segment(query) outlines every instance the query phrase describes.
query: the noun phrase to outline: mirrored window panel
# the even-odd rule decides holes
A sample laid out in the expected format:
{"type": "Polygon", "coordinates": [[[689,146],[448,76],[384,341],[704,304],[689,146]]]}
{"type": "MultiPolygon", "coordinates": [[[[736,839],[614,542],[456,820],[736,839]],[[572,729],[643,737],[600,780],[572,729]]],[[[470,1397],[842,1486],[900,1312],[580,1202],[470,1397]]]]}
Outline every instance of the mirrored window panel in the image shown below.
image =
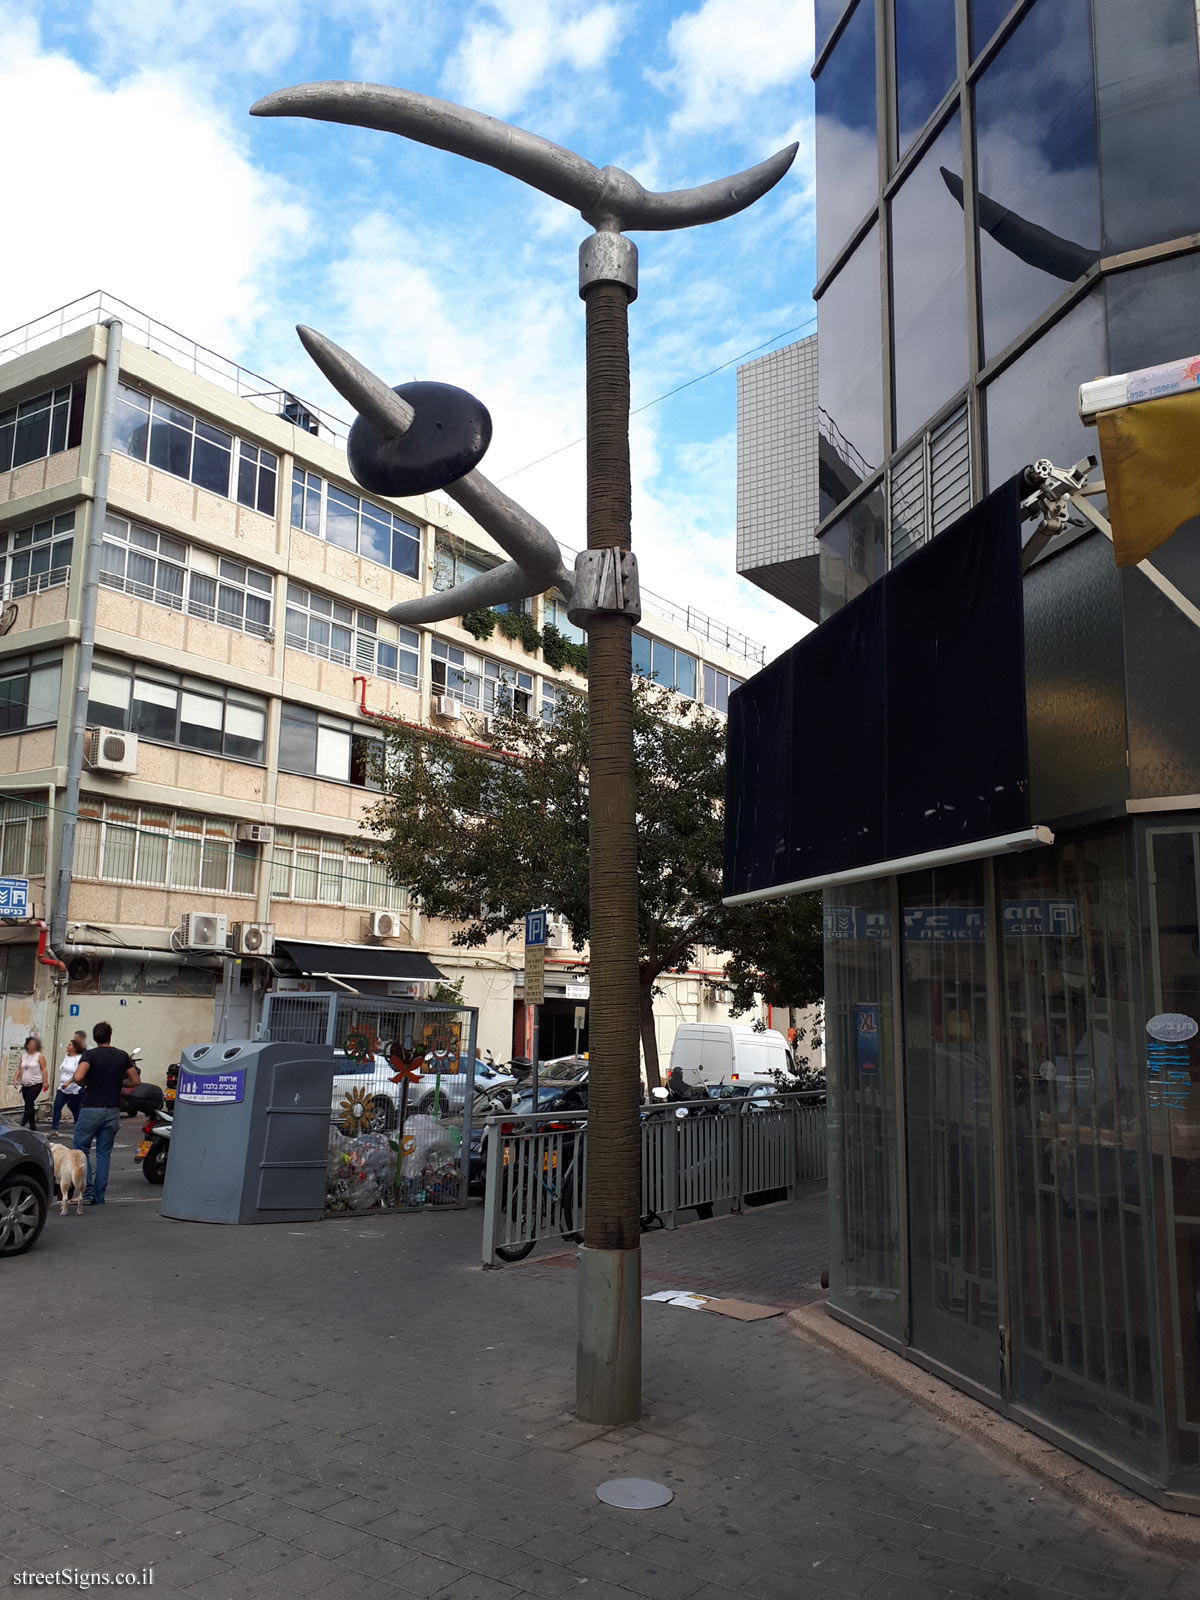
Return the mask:
{"type": "Polygon", "coordinates": [[[1013,8],[1015,0],[971,0],[972,32],[972,56],[978,56],[994,36],[998,28],[1013,8]]]}
{"type": "Polygon", "coordinates": [[[1200,184],[1196,182],[1195,154],[1200,145],[1200,58],[1196,46],[1197,17],[1194,0],[1093,0],[1104,217],[1105,254],[1115,254],[1200,231],[1200,184]]]}
{"type": "Polygon", "coordinates": [[[967,310],[965,271],[965,228],[962,207],[961,121],[956,114],[892,199],[892,294],[896,440],[902,444],[928,421],[966,382],[968,374],[967,310]]]}
{"type": "Polygon", "coordinates": [[[1100,202],[1089,0],[1040,0],[1023,20],[978,81],[976,96],[978,146],[980,266],[986,358],[997,355],[1100,259],[1100,202]]]}
{"type": "Polygon", "coordinates": [[[881,340],[879,228],[874,226],[823,294],[818,305],[820,350],[819,375],[820,408],[818,441],[820,506],[822,520],[881,465],[884,450],[881,340]]]}
{"type": "Polygon", "coordinates": [[[1098,289],[1054,325],[1022,356],[989,385],[985,392],[989,485],[993,489],[1039,457],[1048,457],[1058,465],[1069,466],[1096,450],[1096,430],[1085,428],[1078,415],[1078,385],[1106,373],[1103,300],[1098,289]]]}
{"type": "Polygon", "coordinates": [[[817,244],[818,275],[826,271],[855,228],[875,203],[878,189],[878,158],[875,77],[875,14],[873,0],[860,0],[816,82],[817,244]]]}
{"type": "Polygon", "coordinates": [[[863,592],[887,569],[884,493],[881,487],[869,493],[828,529],[820,541],[819,564],[821,621],[825,620],[849,601],[863,592]]]}
{"type": "Polygon", "coordinates": [[[951,88],[957,74],[955,0],[895,0],[895,56],[898,153],[902,156],[951,88]]]}

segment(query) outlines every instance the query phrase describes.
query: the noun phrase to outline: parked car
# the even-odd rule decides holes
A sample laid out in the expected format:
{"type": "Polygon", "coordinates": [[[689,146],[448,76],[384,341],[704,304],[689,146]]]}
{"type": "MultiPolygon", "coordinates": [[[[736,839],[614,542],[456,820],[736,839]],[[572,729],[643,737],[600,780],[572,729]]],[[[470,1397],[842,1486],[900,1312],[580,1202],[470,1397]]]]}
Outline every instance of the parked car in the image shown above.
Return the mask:
{"type": "Polygon", "coordinates": [[[0,1257],[16,1256],[32,1248],[44,1227],[53,1190],[53,1164],[49,1146],[43,1138],[27,1129],[0,1126],[0,1257]]]}
{"type": "MultiPolygon", "coordinates": [[[[337,1115],[346,1096],[351,1090],[363,1089],[374,1098],[375,1105],[370,1127],[373,1132],[391,1132],[398,1124],[403,1084],[393,1082],[394,1070],[385,1056],[376,1052],[372,1064],[354,1062],[351,1070],[338,1070],[333,1077],[332,1112],[337,1115]]],[[[459,1072],[442,1075],[439,1079],[429,1073],[427,1059],[422,1077],[408,1086],[407,1112],[414,1115],[432,1115],[436,1102],[438,1115],[445,1117],[462,1116],[467,1088],[466,1058],[459,1057],[459,1072]]],[[[511,1075],[478,1059],[475,1063],[474,1086],[477,1092],[482,1090],[493,1096],[511,1094],[516,1081],[511,1075]]],[[[345,1051],[337,1050],[334,1055],[345,1060],[345,1051]]]]}

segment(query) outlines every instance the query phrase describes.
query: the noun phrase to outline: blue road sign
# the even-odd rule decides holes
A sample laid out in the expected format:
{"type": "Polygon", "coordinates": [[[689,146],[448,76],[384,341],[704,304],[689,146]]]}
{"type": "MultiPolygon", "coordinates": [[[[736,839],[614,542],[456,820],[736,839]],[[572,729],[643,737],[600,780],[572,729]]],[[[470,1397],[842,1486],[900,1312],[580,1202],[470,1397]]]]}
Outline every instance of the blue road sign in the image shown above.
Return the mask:
{"type": "Polygon", "coordinates": [[[26,915],[28,911],[28,896],[29,884],[27,878],[9,877],[0,877],[0,915],[26,915]]]}
{"type": "Polygon", "coordinates": [[[527,948],[533,946],[545,946],[547,938],[547,915],[544,909],[527,913],[525,921],[525,944],[527,948]]]}

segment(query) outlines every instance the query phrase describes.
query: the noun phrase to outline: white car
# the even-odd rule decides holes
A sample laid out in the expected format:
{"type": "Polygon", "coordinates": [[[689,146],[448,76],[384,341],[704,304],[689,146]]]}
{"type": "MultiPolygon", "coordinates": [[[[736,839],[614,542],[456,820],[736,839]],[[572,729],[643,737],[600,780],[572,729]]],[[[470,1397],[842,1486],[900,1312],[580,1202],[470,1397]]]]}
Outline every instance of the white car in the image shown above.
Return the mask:
{"type": "MultiPolygon", "coordinates": [[[[362,1090],[375,1100],[367,1123],[371,1132],[391,1132],[398,1124],[403,1084],[393,1081],[394,1070],[386,1057],[376,1052],[372,1065],[355,1062],[350,1070],[339,1070],[334,1074],[331,1108],[335,1117],[346,1116],[343,1101],[355,1090],[362,1090]]],[[[407,1114],[428,1115],[434,1112],[443,1117],[461,1116],[464,1110],[467,1080],[465,1070],[439,1076],[431,1071],[432,1056],[425,1059],[421,1078],[408,1086],[407,1114]]],[[[476,1059],[474,1079],[476,1091],[501,1096],[510,1093],[517,1080],[497,1068],[476,1059]]],[[[334,1055],[345,1061],[345,1051],[337,1050],[334,1055]]]]}

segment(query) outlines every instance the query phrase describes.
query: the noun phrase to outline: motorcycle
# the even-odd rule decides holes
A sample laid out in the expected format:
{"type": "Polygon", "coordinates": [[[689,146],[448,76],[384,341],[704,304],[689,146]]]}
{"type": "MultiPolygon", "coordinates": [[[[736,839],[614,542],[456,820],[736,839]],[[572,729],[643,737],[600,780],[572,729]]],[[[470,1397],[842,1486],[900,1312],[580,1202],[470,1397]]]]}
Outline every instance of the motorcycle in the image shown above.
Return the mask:
{"type": "Polygon", "coordinates": [[[158,1107],[142,1126],[143,1138],[135,1151],[135,1161],[141,1164],[143,1175],[147,1182],[157,1186],[164,1183],[174,1116],[160,1103],[158,1107]]]}

